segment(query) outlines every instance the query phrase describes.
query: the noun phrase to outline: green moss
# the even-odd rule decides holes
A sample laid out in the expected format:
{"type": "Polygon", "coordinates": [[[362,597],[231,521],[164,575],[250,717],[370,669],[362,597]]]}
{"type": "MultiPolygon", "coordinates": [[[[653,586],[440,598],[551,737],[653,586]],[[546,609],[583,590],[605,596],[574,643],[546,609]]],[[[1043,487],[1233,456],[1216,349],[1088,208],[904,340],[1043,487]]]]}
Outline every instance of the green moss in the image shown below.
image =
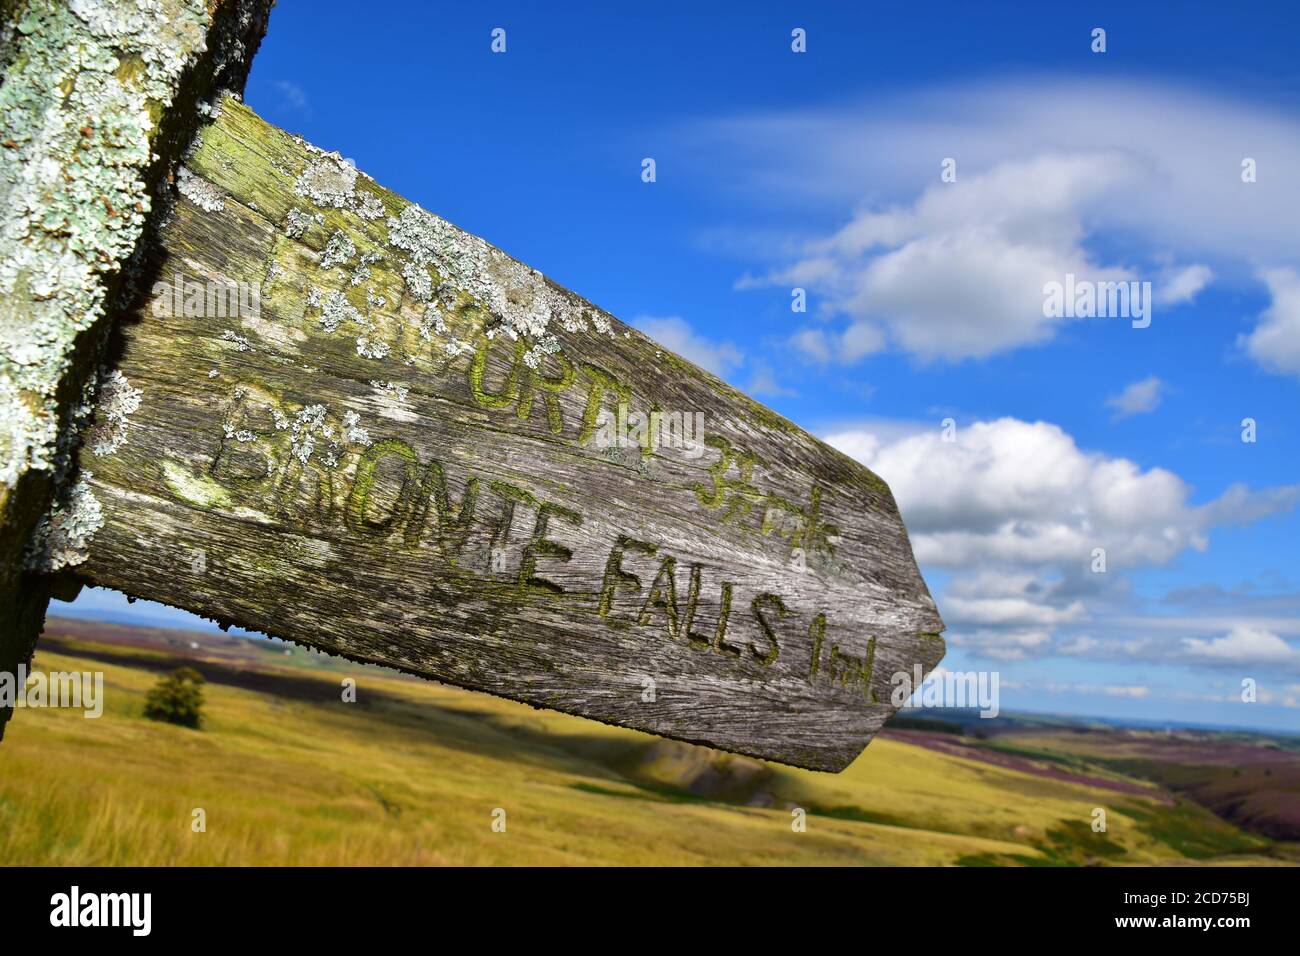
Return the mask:
{"type": "Polygon", "coordinates": [[[186,465],[166,459],[162,464],[164,479],[168,487],[177,498],[187,503],[206,510],[232,505],[230,495],[222,485],[205,475],[195,476],[186,465]]]}
{"type": "Polygon", "coordinates": [[[414,484],[414,474],[418,461],[417,452],[406,443],[397,439],[386,439],[374,443],[366,449],[357,465],[356,474],[347,504],[347,524],[354,531],[380,535],[387,534],[399,518],[406,503],[402,500],[410,491],[414,484]],[[389,457],[395,457],[405,462],[406,470],[398,500],[392,513],[377,521],[366,516],[380,461],[389,457]]]}
{"type": "Polygon", "coordinates": [[[608,619],[612,611],[613,602],[618,588],[638,594],[642,588],[640,577],[623,569],[621,563],[626,550],[630,549],[646,555],[654,555],[658,549],[657,545],[620,535],[613,544],[605,566],[597,613],[602,617],[608,619]]]}
{"type": "Polygon", "coordinates": [[[468,378],[471,394],[477,404],[484,408],[495,409],[505,408],[517,401],[519,396],[521,360],[525,344],[522,339],[516,342],[516,359],[499,391],[494,393],[488,390],[484,381],[487,363],[487,358],[493,342],[484,335],[479,335],[474,354],[469,370],[468,378]]]}
{"type": "Polygon", "coordinates": [[[643,604],[637,620],[640,625],[651,624],[655,610],[662,610],[666,616],[665,625],[667,636],[674,640],[678,638],[679,624],[679,613],[675,579],[676,559],[669,554],[663,558],[643,604]]]}
{"type": "Polygon", "coordinates": [[[762,593],[755,597],[751,603],[751,608],[754,618],[770,645],[770,650],[761,654],[757,648],[751,647],[751,651],[758,662],[765,666],[771,666],[778,659],[780,651],[779,643],[774,630],[764,613],[765,609],[774,612],[779,620],[784,619],[789,611],[782,599],[774,593],[762,593]]]}
{"type": "Polygon", "coordinates": [[[546,538],[551,517],[559,517],[574,526],[580,526],[584,520],[581,514],[571,509],[550,502],[541,504],[537,511],[534,533],[523,551],[518,578],[521,588],[536,588],[557,595],[564,593],[564,588],[548,580],[536,576],[537,557],[542,556],[566,562],[572,559],[572,550],[546,538]]]}

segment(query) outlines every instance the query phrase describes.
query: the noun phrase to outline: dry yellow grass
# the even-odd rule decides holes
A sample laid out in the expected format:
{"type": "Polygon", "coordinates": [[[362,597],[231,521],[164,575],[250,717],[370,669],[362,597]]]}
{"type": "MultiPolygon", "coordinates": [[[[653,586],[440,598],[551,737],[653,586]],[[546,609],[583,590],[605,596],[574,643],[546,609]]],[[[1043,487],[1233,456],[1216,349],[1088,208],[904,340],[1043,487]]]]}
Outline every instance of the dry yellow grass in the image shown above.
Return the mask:
{"type": "MultiPolygon", "coordinates": [[[[776,805],[764,808],[691,798],[682,791],[681,769],[720,758],[698,748],[669,749],[645,735],[361,667],[348,671],[359,680],[359,703],[345,705],[336,691],[343,672],[259,665],[260,670],[321,682],[322,699],[314,701],[210,683],[206,688],[207,727],[198,732],[142,719],[143,700],[157,673],[42,651],[36,663],[45,670],[103,670],[107,700],[104,717],[93,721],[71,711],[35,710],[18,713],[0,749],[0,860],[9,864],[141,865],[356,864],[950,864],[974,858],[1049,861],[1049,830],[1089,821],[1093,807],[1123,804],[1159,810],[1155,801],[1025,774],[891,740],[877,740],[845,773],[833,776],[773,767],[763,786],[776,805]],[[809,809],[806,833],[792,831],[791,803],[809,809]],[[196,807],[206,811],[206,833],[190,829],[196,807]],[[492,832],[495,808],[506,810],[506,833],[492,832]]],[[[1115,862],[1179,862],[1183,857],[1122,814],[1111,812],[1109,840],[1124,851],[1115,862]]]]}

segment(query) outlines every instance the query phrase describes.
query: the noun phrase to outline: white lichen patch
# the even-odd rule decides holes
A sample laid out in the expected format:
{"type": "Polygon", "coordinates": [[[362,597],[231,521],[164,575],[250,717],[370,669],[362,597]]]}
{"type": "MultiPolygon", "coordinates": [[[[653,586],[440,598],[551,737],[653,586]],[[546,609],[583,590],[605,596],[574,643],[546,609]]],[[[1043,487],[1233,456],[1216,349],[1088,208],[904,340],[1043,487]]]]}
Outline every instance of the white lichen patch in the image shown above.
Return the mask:
{"type": "Polygon", "coordinates": [[[48,470],[51,466],[58,435],[57,416],[51,408],[48,414],[31,410],[17,385],[6,376],[0,376],[0,482],[12,488],[20,475],[29,468],[48,470]]]}
{"type": "Polygon", "coordinates": [[[544,356],[560,352],[560,348],[558,340],[551,336],[543,339],[526,350],[523,356],[523,363],[531,368],[538,368],[544,356]]]}
{"type": "Polygon", "coordinates": [[[323,404],[312,404],[299,411],[291,418],[277,409],[272,412],[276,429],[290,432],[291,455],[305,466],[316,456],[325,468],[336,468],[349,443],[366,447],[372,443],[367,431],[360,424],[360,416],[354,412],[344,413],[341,427],[330,424],[327,406],[323,404]],[[318,455],[318,445],[323,445],[318,455]]]}
{"type": "Polygon", "coordinates": [[[449,329],[441,311],[437,305],[430,305],[426,310],[419,326],[418,332],[425,341],[431,341],[434,333],[443,336],[449,335],[449,329]]]}
{"type": "Polygon", "coordinates": [[[284,275],[284,270],[278,261],[272,261],[268,269],[262,285],[263,290],[267,289],[284,275]]]}
{"type": "Polygon", "coordinates": [[[380,261],[384,258],[382,254],[374,251],[363,253],[357,266],[351,274],[350,282],[351,286],[358,286],[370,279],[372,275],[370,266],[380,261]]]}
{"type": "Polygon", "coordinates": [[[409,387],[389,381],[372,380],[368,383],[382,394],[389,397],[397,402],[402,403],[406,401],[409,394],[409,387]]]}
{"type": "Polygon", "coordinates": [[[385,210],[381,201],[371,193],[365,193],[360,195],[356,205],[356,213],[365,220],[376,220],[384,216],[385,210]]]}
{"type": "Polygon", "coordinates": [[[310,199],[319,206],[344,209],[353,204],[356,199],[355,189],[358,172],[354,166],[347,162],[336,152],[319,154],[296,180],[295,191],[299,196],[310,199]]]}
{"type": "Polygon", "coordinates": [[[285,215],[284,232],[290,238],[297,239],[303,236],[318,217],[322,223],[324,218],[318,214],[314,216],[298,208],[293,208],[285,215]]]}
{"type": "Polygon", "coordinates": [[[296,415],[290,426],[291,434],[291,444],[293,455],[303,464],[308,463],[314,451],[318,432],[328,440],[333,435],[325,424],[326,409],[323,404],[315,404],[306,407],[296,415]]]}
{"type": "MultiPolygon", "coordinates": [[[[348,321],[364,325],[364,320],[360,312],[348,302],[344,293],[336,290],[331,292],[320,307],[321,313],[319,320],[325,332],[332,333],[336,331],[343,322],[348,321]]],[[[309,294],[308,305],[312,305],[312,299],[309,294]]]]}
{"type": "Polygon", "coordinates": [[[434,297],[434,288],[432,279],[426,267],[412,262],[404,266],[402,273],[408,292],[417,300],[423,302],[430,302],[434,297]]]}
{"type": "Polygon", "coordinates": [[[210,212],[218,212],[225,209],[225,193],[217,186],[203,178],[196,176],[187,168],[183,166],[177,170],[177,188],[180,194],[205,211],[210,212]]]}
{"type": "Polygon", "coordinates": [[[379,360],[384,359],[391,352],[390,344],[363,334],[356,339],[356,352],[363,357],[379,360]]]}
{"type": "Polygon", "coordinates": [[[344,414],[343,422],[347,441],[365,446],[372,444],[368,431],[359,425],[360,419],[359,413],[349,411],[344,414]]]}
{"type": "MultiPolygon", "coordinates": [[[[414,204],[387,220],[390,245],[407,254],[414,266],[434,268],[444,279],[482,304],[493,318],[485,331],[490,338],[502,331],[514,340],[523,337],[531,344],[523,359],[529,366],[536,369],[546,354],[561,351],[551,323],[570,333],[592,331],[611,335],[612,327],[609,318],[548,283],[542,274],[414,204]]],[[[405,268],[403,274],[411,288],[413,284],[405,268]]]]}
{"type": "Polygon", "coordinates": [[[141,389],[133,387],[120,371],[115,370],[102,380],[94,413],[95,423],[86,437],[86,444],[93,455],[100,456],[110,455],[126,444],[128,437],[129,419],[141,406],[143,394],[141,389]]]}
{"type": "Polygon", "coordinates": [[[155,128],[149,106],[170,103],[193,56],[205,47],[209,18],[204,0],[172,0],[164,17],[158,0],[71,0],[67,3],[25,4],[7,40],[22,50],[0,86],[5,145],[0,151],[0,410],[0,482],[12,488],[27,471],[54,471],[60,456],[60,388],[82,334],[104,315],[107,280],[130,258],[152,203],[144,176],[152,164],[155,128]],[[122,70],[126,62],[138,64],[138,69],[122,70]]]}
{"type": "Polygon", "coordinates": [[[49,515],[41,518],[35,530],[31,546],[26,556],[26,565],[31,569],[49,573],[85,562],[89,556],[89,545],[94,535],[104,524],[102,508],[87,480],[94,475],[83,468],[80,478],[54,506],[49,515]]]}
{"type": "Polygon", "coordinates": [[[320,259],[320,268],[327,269],[344,264],[357,255],[357,248],[350,238],[340,230],[336,230],[327,243],[320,259]]]}
{"type": "Polygon", "coordinates": [[[221,338],[232,343],[238,352],[246,352],[250,351],[252,347],[247,337],[232,330],[226,330],[222,332],[221,338]]]}

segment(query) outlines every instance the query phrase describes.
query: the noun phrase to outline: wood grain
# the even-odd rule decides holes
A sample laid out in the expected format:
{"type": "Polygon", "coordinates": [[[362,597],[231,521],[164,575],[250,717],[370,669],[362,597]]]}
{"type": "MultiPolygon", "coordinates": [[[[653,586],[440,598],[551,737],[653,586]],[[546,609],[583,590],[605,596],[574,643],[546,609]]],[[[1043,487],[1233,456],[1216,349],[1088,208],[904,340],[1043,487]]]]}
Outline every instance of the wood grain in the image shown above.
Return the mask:
{"type": "Polygon", "coordinates": [[[182,197],[163,229],[153,292],[120,328],[118,369],[141,398],[113,451],[83,450],[80,464],[106,515],[81,572],[87,580],[356,659],[623,726],[818,770],[841,770],[893,712],[894,674],[933,669],[943,655],[942,623],[915,564],[905,528],[887,486],[866,468],[522,264],[419,209],[228,99],[188,160],[201,202],[182,197]],[[665,420],[703,423],[701,441],[618,441],[616,424],[654,410],[665,420]],[[215,315],[212,301],[185,316],[186,289],[223,280],[251,283],[260,296],[238,315],[215,315]]]}

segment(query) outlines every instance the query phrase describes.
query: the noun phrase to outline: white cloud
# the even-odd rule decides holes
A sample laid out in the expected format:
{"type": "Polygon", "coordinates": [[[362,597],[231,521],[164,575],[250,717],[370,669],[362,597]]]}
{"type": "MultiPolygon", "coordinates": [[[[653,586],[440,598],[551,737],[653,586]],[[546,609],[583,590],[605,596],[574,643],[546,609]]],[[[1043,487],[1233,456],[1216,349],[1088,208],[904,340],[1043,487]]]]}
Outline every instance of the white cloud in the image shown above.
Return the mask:
{"type": "Polygon", "coordinates": [[[1080,450],[1068,434],[1054,424],[1006,418],[959,427],[956,442],[944,442],[938,428],[886,443],[873,442],[871,435],[847,431],[827,436],[827,442],[849,453],[855,452],[890,484],[911,531],[918,558],[937,567],[970,567],[994,560],[1022,564],[1069,563],[1086,567],[1094,547],[1105,547],[1110,567],[1162,564],[1188,548],[1204,550],[1208,528],[1241,512],[1257,517],[1291,507],[1300,497],[1300,484],[1262,493],[1230,488],[1231,509],[1217,501],[1196,507],[1189,503],[1191,489],[1174,473],[1159,467],[1144,470],[1130,460],[1080,450]]]}
{"type": "Polygon", "coordinates": [[[1089,635],[1076,635],[1060,643],[1057,648],[1058,652],[1067,656],[1083,656],[1100,646],[1100,642],[1089,635]]]}
{"type": "Polygon", "coordinates": [[[715,375],[724,376],[743,363],[743,353],[731,342],[715,342],[697,335],[686,321],[676,316],[665,317],[639,316],[630,323],[661,345],[715,375]]]}
{"type": "Polygon", "coordinates": [[[1012,157],[1080,154],[1080,142],[1088,143],[1088,152],[1124,155],[1139,178],[1126,180],[1122,192],[1108,192],[1090,223],[1100,228],[1122,227],[1164,252],[1178,251],[1183,261],[1242,260],[1243,250],[1262,249],[1284,260],[1300,259],[1300,236],[1291,224],[1300,219],[1300,196],[1283,177],[1244,185],[1239,176],[1243,156],[1267,157],[1270,168],[1300,168],[1300,122],[1292,112],[1272,109],[1251,98],[1210,95],[1136,77],[1111,80],[1021,76],[1009,80],[953,85],[819,109],[739,116],[690,125],[681,135],[701,159],[727,171],[723,186],[746,196],[819,207],[827,212],[877,202],[880,196],[912,195],[938,181],[943,157],[957,159],[958,185],[1012,157]]]}
{"type": "Polygon", "coordinates": [[[1060,582],[1042,582],[1035,574],[1004,566],[966,568],[949,583],[941,599],[941,609],[949,629],[948,640],[955,645],[973,648],[984,656],[1007,661],[1019,660],[1048,649],[1055,627],[1083,618],[1086,612],[1081,601],[1060,593],[1060,582]]]}
{"type": "Polygon", "coordinates": [[[1241,343],[1252,358],[1268,371],[1287,374],[1300,374],[1300,275],[1292,268],[1266,270],[1261,276],[1270,291],[1272,302],[1261,316],[1255,330],[1242,338],[1241,343]]]}
{"type": "Polygon", "coordinates": [[[842,331],[810,327],[801,329],[789,338],[790,345],[804,357],[821,364],[833,362],[853,363],[870,354],[881,351],[886,347],[885,337],[879,328],[869,323],[861,322],[852,324],[842,331]]]}
{"type": "MultiPolygon", "coordinates": [[[[1144,615],[1117,617],[1114,623],[1125,629],[1144,632],[1159,631],[1212,631],[1229,630],[1241,624],[1241,613],[1234,611],[1233,613],[1215,614],[1198,613],[1194,616],[1176,615],[1144,615]]],[[[1283,617],[1272,617],[1251,610],[1250,603],[1242,603],[1243,607],[1250,611],[1251,625],[1278,634],[1300,638],[1300,618],[1293,614],[1283,617]]]]}
{"type": "Polygon", "coordinates": [[[970,599],[949,595],[945,602],[945,610],[961,621],[984,625],[1031,624],[1050,626],[1079,618],[1083,613],[1083,603],[1077,601],[1062,609],[1052,607],[1024,598],[990,598],[970,599]]]}
{"type": "Polygon", "coordinates": [[[1297,485],[1279,486],[1253,491],[1241,483],[1235,483],[1227,488],[1218,498],[1202,507],[1200,511],[1206,525],[1246,525],[1273,514],[1289,510],[1297,500],[1297,485]]]}
{"type": "Polygon", "coordinates": [[[1046,339],[1063,319],[1044,316],[1043,286],[1073,273],[1077,280],[1110,281],[1133,278],[1129,270],[1099,265],[1084,249],[1083,207],[1112,185],[1134,174],[1125,157],[1098,154],[1079,156],[1054,155],[998,164],[994,169],[954,184],[930,186],[914,205],[861,214],[828,239],[811,244],[797,263],[768,277],[772,283],[819,285],[833,311],[845,313],[853,320],[839,336],[839,347],[820,347],[818,356],[851,363],[885,346],[885,333],[901,348],[925,358],[957,359],[984,355],[1046,339]]]}
{"type": "Polygon", "coordinates": [[[830,361],[832,356],[832,350],[831,343],[825,331],[817,328],[806,328],[798,331],[792,336],[790,341],[792,346],[806,357],[820,363],[824,364],[830,361]]]}
{"type": "Polygon", "coordinates": [[[796,391],[781,384],[776,378],[769,364],[760,360],[753,363],[753,374],[747,389],[750,394],[755,396],[786,397],[797,395],[796,391]]]}
{"type": "Polygon", "coordinates": [[[985,657],[1008,662],[1025,660],[1039,653],[1047,647],[1051,639],[1051,631],[1042,629],[1010,628],[978,628],[970,629],[969,628],[951,629],[944,636],[952,646],[970,649],[985,657]]]}
{"type": "Polygon", "coordinates": [[[1212,662],[1259,664],[1294,662],[1300,654],[1277,635],[1261,628],[1246,626],[1236,626],[1224,636],[1214,639],[1204,639],[1188,638],[1183,641],[1188,656],[1212,662]]]}
{"type": "MultiPolygon", "coordinates": [[[[1236,485],[1206,504],[1192,504],[1190,487],[1172,471],[1078,448],[1072,437],[1055,424],[1004,418],[957,427],[956,442],[944,442],[939,427],[901,432],[875,427],[844,429],[826,436],[827,442],[872,468],[890,485],[908,527],[914,551],[923,565],[953,572],[938,602],[955,645],[971,647],[988,656],[1011,660],[1055,649],[1068,654],[1116,653],[1113,643],[1062,639],[1058,647],[1053,637],[1094,620],[1093,608],[1124,597],[1124,570],[1165,564],[1187,550],[1205,550],[1214,527],[1257,520],[1292,508],[1300,498],[1300,484],[1253,491],[1236,485]],[[1105,548],[1106,574],[1091,573],[1095,548],[1105,548]]],[[[1130,656],[1152,656],[1158,652],[1139,640],[1130,656]]],[[[1167,640],[1159,653],[1170,656],[1167,640]]]]}
{"type": "Polygon", "coordinates": [[[832,433],[823,437],[826,442],[851,457],[869,466],[879,452],[882,444],[881,439],[875,432],[863,430],[851,430],[832,433]]]}
{"type": "MultiPolygon", "coordinates": [[[[955,360],[992,354],[1050,339],[1064,322],[1041,315],[1043,283],[1073,272],[1077,278],[1152,280],[1158,309],[1191,302],[1212,278],[1242,282],[1263,267],[1300,260],[1300,195],[1282,178],[1245,184],[1238,177],[1242,156],[1266,157],[1275,168],[1300,167],[1300,120],[1252,101],[1217,97],[1134,79],[1069,81],[1031,76],[998,83],[966,84],[827,109],[735,118],[691,128],[692,147],[715,164],[724,156],[729,188],[818,211],[838,225],[790,250],[770,243],[766,281],[802,285],[819,294],[825,318],[841,318],[844,329],[866,324],[895,347],[923,358],[955,360]],[[940,162],[949,156],[957,161],[957,182],[940,182],[940,162]],[[1113,237],[1124,259],[1097,250],[1113,237]]],[[[1279,304],[1252,342],[1279,371],[1300,371],[1300,346],[1293,319],[1300,310],[1279,304]]],[[[845,362],[868,352],[830,347],[822,354],[845,362]]]]}
{"type": "Polygon", "coordinates": [[[1155,293],[1156,304],[1170,306],[1192,302],[1199,293],[1213,278],[1213,274],[1208,266],[1197,264],[1163,275],[1160,284],[1155,293]]]}
{"type": "Polygon", "coordinates": [[[1119,419],[1154,411],[1161,402],[1164,383],[1157,376],[1151,376],[1145,379],[1132,383],[1125,387],[1121,393],[1108,399],[1106,404],[1114,410],[1114,418],[1119,419]]]}
{"type": "Polygon", "coordinates": [[[294,109],[306,115],[311,116],[311,108],[305,92],[299,84],[284,80],[278,80],[274,84],[285,101],[294,109]]]}
{"type": "MultiPolygon", "coordinates": [[[[1281,693],[1276,693],[1266,688],[1258,688],[1258,701],[1263,704],[1278,706],[1290,709],[1300,709],[1300,685],[1290,683],[1281,693]]],[[[1229,699],[1235,701],[1235,697],[1229,699]]]]}

